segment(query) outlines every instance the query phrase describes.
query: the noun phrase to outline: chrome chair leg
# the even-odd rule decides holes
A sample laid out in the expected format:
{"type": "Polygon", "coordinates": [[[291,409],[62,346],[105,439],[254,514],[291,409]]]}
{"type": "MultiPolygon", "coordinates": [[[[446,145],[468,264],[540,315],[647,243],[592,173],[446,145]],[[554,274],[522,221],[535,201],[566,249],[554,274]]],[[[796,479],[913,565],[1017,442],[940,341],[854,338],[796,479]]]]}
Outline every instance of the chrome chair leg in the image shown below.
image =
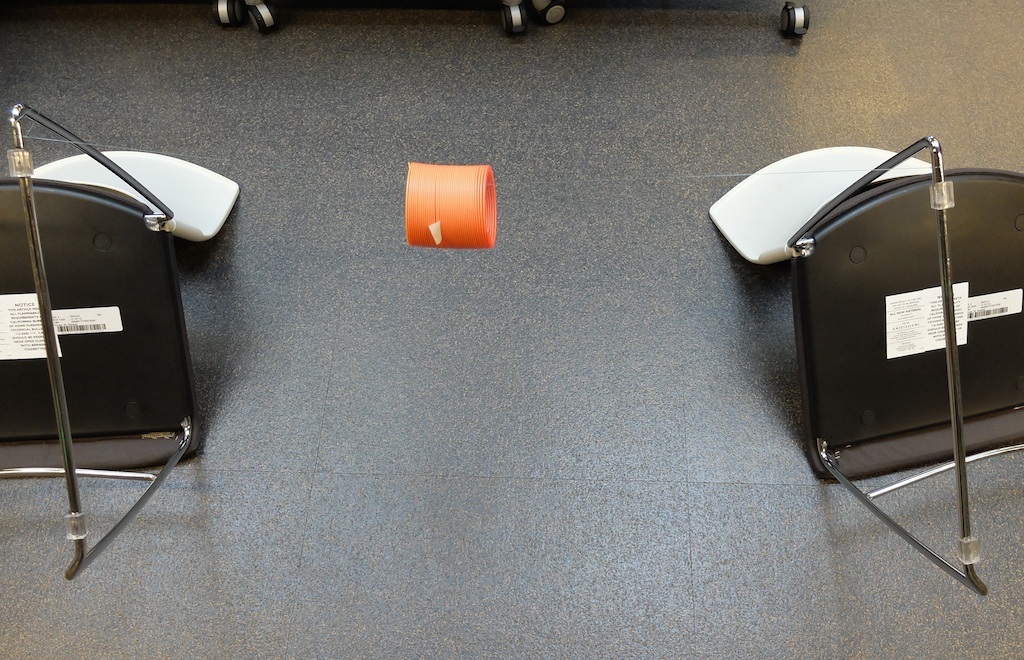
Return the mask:
{"type": "MultiPolygon", "coordinates": [[[[938,475],[955,468],[955,461],[949,461],[904,478],[891,484],[866,493],[867,497],[872,500],[913,484],[938,475]]],[[[1018,444],[990,450],[967,456],[965,460],[967,464],[1001,455],[1024,450],[1024,444],[1018,444]]]]}
{"type": "MultiPolygon", "coordinates": [[[[142,481],[149,482],[149,486],[129,510],[91,549],[87,547],[86,535],[87,531],[84,516],[80,505],[77,510],[70,510],[65,517],[69,540],[74,541],[74,558],[65,573],[66,579],[71,580],[92,563],[134,519],[168,477],[186,451],[192,438],[192,427],[190,418],[182,421],[182,437],[178,448],[165,465],[158,473],[81,469],[76,470],[76,477],[129,481],[142,481]]],[[[53,478],[66,477],[66,470],[62,468],[9,468],[0,470],[0,479],[53,478]]]]}
{"type": "MultiPolygon", "coordinates": [[[[883,170],[927,148],[931,158],[932,184],[930,188],[930,206],[936,213],[936,232],[938,243],[939,268],[951,426],[953,438],[953,461],[934,475],[951,468],[955,472],[959,522],[958,555],[962,568],[958,569],[916,538],[878,507],[873,501],[877,494],[867,495],[842,474],[834,457],[829,453],[826,439],[817,438],[817,450],[827,470],[875,515],[907,542],[937,566],[980,595],[987,595],[987,588],[977,575],[974,565],[980,558],[980,543],[971,533],[970,511],[966,468],[967,460],[963,429],[963,411],[953,283],[951,274],[947,220],[947,210],[954,207],[953,184],[945,179],[942,149],[936,137],[927,136],[883,164],[883,170]]],[[[869,174],[850,187],[848,192],[876,178],[877,174],[869,174]]],[[[918,481],[933,474],[913,478],[918,481]]],[[[840,203],[838,197],[832,204],[840,203]]]]}
{"type": "MultiPolygon", "coordinates": [[[[82,478],[94,478],[153,482],[157,475],[146,472],[134,472],[90,469],[76,469],[77,477],[82,478]]],[[[38,478],[53,477],[63,477],[65,473],[64,468],[56,468],[45,467],[41,468],[10,468],[0,469],[0,479],[38,478]]]]}
{"type": "MultiPolygon", "coordinates": [[[[97,476],[76,469],[67,404],[57,338],[44,262],[32,183],[33,169],[31,155],[25,146],[21,120],[28,117],[50,129],[95,157],[83,143],[60,126],[25,106],[19,105],[12,109],[10,118],[14,148],[8,151],[9,175],[18,178],[25,214],[32,270],[44,340],[45,351],[64,468],[53,471],[37,469],[39,476],[63,476],[66,482],[69,512],[64,516],[68,538],[74,541],[74,556],[64,575],[70,581],[86,567],[125,529],[167,478],[187,449],[192,436],[191,418],[182,420],[182,438],[179,446],[158,475],[138,477],[152,482],[132,508],[90,549],[87,544],[87,527],[79,493],[78,476],[97,476]]],[[[163,229],[162,222],[173,217],[172,213],[148,191],[115,165],[111,168],[108,160],[99,153],[99,161],[131,184],[161,211],[147,217],[148,227],[155,230],[163,229]]],[[[15,470],[0,473],[3,478],[28,476],[27,472],[15,470]]],[[[122,473],[112,478],[125,478],[122,473]]]]}
{"type": "Polygon", "coordinates": [[[831,475],[838,481],[877,517],[904,540],[938,567],[979,595],[986,595],[988,591],[987,587],[976,575],[973,564],[963,565],[963,569],[958,569],[918,539],[875,504],[872,498],[849,480],[841,471],[829,451],[825,440],[817,439],[818,451],[824,465],[831,475]]]}
{"type": "MultiPolygon", "coordinates": [[[[133,520],[150,499],[162,485],[186,451],[192,436],[192,428],[190,418],[182,421],[183,432],[179,447],[161,470],[153,479],[150,485],[138,500],[131,508],[92,548],[88,550],[83,528],[81,538],[73,538],[75,542],[75,556],[65,573],[65,578],[70,581],[91,564],[94,559],[100,555],[133,520]]],[[[69,523],[69,538],[72,537],[72,528],[69,523]]]]}

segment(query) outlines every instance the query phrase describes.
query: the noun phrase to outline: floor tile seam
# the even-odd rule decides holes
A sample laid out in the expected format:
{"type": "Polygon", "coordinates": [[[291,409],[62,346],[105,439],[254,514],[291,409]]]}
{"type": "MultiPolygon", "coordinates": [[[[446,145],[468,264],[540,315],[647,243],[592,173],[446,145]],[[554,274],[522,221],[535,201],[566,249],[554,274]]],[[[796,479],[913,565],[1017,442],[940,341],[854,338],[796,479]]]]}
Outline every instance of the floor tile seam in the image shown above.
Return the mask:
{"type": "MultiPolygon", "coordinates": [[[[312,467],[286,467],[264,468],[200,465],[189,461],[181,465],[179,469],[184,475],[192,472],[232,474],[280,474],[292,476],[308,476],[317,477],[325,475],[383,477],[417,477],[495,479],[534,481],[580,481],[605,482],[685,483],[702,486],[744,486],[800,488],[830,486],[840,487],[840,484],[822,481],[810,482],[790,482],[717,480],[701,478],[692,478],[687,473],[677,478],[631,478],[627,477],[607,478],[510,474],[491,474],[447,472],[393,471],[369,470],[365,471],[337,470],[321,467],[316,461],[312,467]]],[[[203,457],[196,457],[201,462],[203,457]]],[[[1017,490],[1024,490],[1023,486],[1017,490]]]]}
{"type": "MultiPolygon", "coordinates": [[[[246,473],[269,474],[281,473],[298,476],[348,475],[357,476],[419,476],[449,478],[459,478],[541,480],[590,481],[601,482],[617,482],[688,483],[692,481],[685,476],[649,478],[643,477],[617,477],[613,478],[557,475],[553,476],[529,474],[480,473],[458,472],[429,472],[410,470],[339,470],[309,466],[301,467],[262,468],[219,466],[210,465],[208,458],[206,464],[198,464],[204,459],[197,457],[181,464],[176,470],[182,474],[199,473],[205,474],[214,473],[233,474],[246,473]]],[[[138,469],[140,473],[148,471],[144,469],[138,469]]]]}
{"type": "MultiPolygon", "coordinates": [[[[510,182],[520,185],[529,185],[535,188],[549,185],[555,189],[565,190],[567,185],[580,186],[589,184],[594,185],[605,185],[611,183],[619,183],[633,185],[649,184],[654,185],[681,185],[709,180],[732,180],[736,183],[754,174],[753,170],[749,172],[739,171],[745,168],[732,168],[727,171],[699,172],[691,170],[669,176],[663,175],[624,175],[618,172],[615,176],[607,175],[579,176],[560,179],[556,177],[541,177],[509,175],[502,177],[503,184],[510,182]]],[[[634,191],[628,191],[624,194],[630,194],[634,191]]],[[[608,194],[603,189],[601,194],[608,194]]]]}
{"type": "MultiPolygon", "coordinates": [[[[677,184],[719,179],[739,181],[754,174],[754,168],[730,168],[726,171],[699,171],[689,170],[671,174],[615,175],[575,176],[567,172],[562,176],[522,174],[516,171],[502,171],[499,165],[495,173],[499,194],[511,184],[518,186],[543,187],[547,186],[559,190],[565,190],[567,185],[606,184],[610,182],[619,182],[627,184],[677,184]]],[[[382,170],[378,173],[369,173],[363,172],[344,175],[340,178],[347,186],[362,186],[377,189],[395,184],[395,172],[382,170]]],[[[267,171],[275,169],[280,164],[273,164],[268,161],[265,166],[267,171]]],[[[396,161],[395,170],[401,169],[408,162],[403,160],[400,162],[396,161]]],[[[253,167],[260,168],[260,163],[256,162],[253,167]]],[[[578,158],[582,162],[582,154],[578,154],[578,158]]]]}
{"type": "Polygon", "coordinates": [[[371,471],[347,471],[317,470],[313,472],[313,477],[334,476],[365,477],[378,478],[434,478],[442,480],[467,479],[482,481],[519,481],[535,483],[544,482],[589,483],[602,484],[625,483],[666,484],[688,484],[687,478],[671,479],[625,478],[594,478],[580,477],[516,475],[500,475],[457,473],[412,472],[392,471],[385,472],[371,471]]]}
{"type": "MultiPolygon", "coordinates": [[[[284,468],[264,469],[244,467],[204,467],[194,471],[207,475],[230,475],[235,476],[245,474],[274,475],[276,474],[315,479],[327,476],[368,477],[377,478],[420,478],[489,480],[498,481],[607,483],[688,484],[705,482],[691,482],[687,477],[673,478],[607,478],[517,475],[502,475],[418,472],[343,471],[315,468],[284,468]]],[[[178,469],[183,475],[192,472],[187,464],[178,469]]],[[[740,483],[734,485],[750,485],[740,483]]],[[[718,482],[708,482],[714,484],[718,482]]]]}
{"type": "Polygon", "coordinates": [[[317,444],[313,454],[313,464],[311,472],[314,473],[319,470],[322,456],[322,450],[325,440],[326,422],[329,405],[332,401],[331,393],[333,381],[333,370],[336,351],[329,348],[330,356],[328,363],[328,368],[324,370],[324,380],[322,387],[323,394],[321,400],[320,418],[317,435],[317,444]]]}
{"type": "MultiPolygon", "coordinates": [[[[313,491],[316,477],[313,471],[306,470],[305,474],[310,478],[306,484],[305,512],[304,519],[299,529],[298,552],[294,567],[295,576],[301,575],[304,566],[306,541],[312,530],[312,523],[313,491]]],[[[292,626],[293,630],[287,637],[285,645],[287,652],[287,657],[295,657],[294,652],[300,642],[301,626],[292,626]]],[[[297,620],[302,604],[299,599],[295,599],[286,608],[288,617],[292,620],[297,620]]]]}
{"type": "Polygon", "coordinates": [[[691,604],[691,614],[689,639],[690,643],[690,652],[695,654],[697,650],[696,644],[698,628],[697,614],[698,610],[698,585],[696,580],[697,576],[694,570],[693,547],[693,540],[694,536],[692,507],[694,483],[690,482],[686,488],[686,519],[685,528],[687,537],[690,541],[687,545],[687,571],[689,578],[688,588],[691,604]]]}
{"type": "Polygon", "coordinates": [[[270,475],[281,475],[291,477],[304,477],[315,476],[316,472],[311,468],[278,468],[268,469],[245,467],[230,468],[224,467],[211,467],[203,466],[192,469],[187,465],[183,465],[175,469],[177,473],[183,475],[193,474],[202,475],[212,474],[219,475],[234,475],[247,474],[270,475]]]}
{"type": "MultiPolygon", "coordinates": [[[[328,362],[329,366],[324,373],[323,390],[324,394],[321,406],[317,445],[315,449],[312,468],[298,472],[307,476],[305,510],[305,516],[300,528],[298,548],[298,556],[295,563],[295,574],[300,575],[304,567],[306,542],[312,531],[312,523],[313,491],[317,476],[317,470],[321,457],[321,451],[324,441],[328,404],[329,402],[335,353],[332,349],[328,362]]],[[[293,632],[289,635],[285,647],[291,657],[299,643],[300,628],[296,625],[293,632]]],[[[297,600],[288,609],[288,616],[297,620],[300,604],[297,600]]]]}
{"type": "Polygon", "coordinates": [[[765,487],[794,488],[817,488],[831,486],[841,487],[841,484],[836,483],[822,482],[797,483],[791,482],[766,482],[744,481],[724,481],[701,479],[693,479],[688,482],[694,486],[732,486],[765,487]]]}

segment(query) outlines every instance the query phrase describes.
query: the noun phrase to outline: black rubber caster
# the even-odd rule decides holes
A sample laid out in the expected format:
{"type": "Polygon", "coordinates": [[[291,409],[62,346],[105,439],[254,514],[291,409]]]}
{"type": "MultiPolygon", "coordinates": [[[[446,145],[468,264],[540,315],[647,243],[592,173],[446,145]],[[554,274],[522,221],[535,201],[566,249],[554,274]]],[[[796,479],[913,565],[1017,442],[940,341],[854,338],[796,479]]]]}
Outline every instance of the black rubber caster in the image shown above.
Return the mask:
{"type": "Polygon", "coordinates": [[[507,6],[502,7],[503,24],[505,32],[510,36],[524,33],[526,30],[526,23],[524,11],[521,5],[507,6]]]}
{"type": "Polygon", "coordinates": [[[263,2],[253,5],[248,5],[248,12],[260,33],[266,33],[273,29],[276,23],[271,9],[263,2]]]}
{"type": "Polygon", "coordinates": [[[221,25],[227,27],[239,27],[245,23],[247,16],[246,6],[243,0],[216,0],[214,4],[215,20],[221,25]]]}
{"type": "Polygon", "coordinates": [[[782,10],[780,21],[780,27],[782,32],[785,37],[790,38],[801,36],[808,31],[810,22],[809,9],[805,6],[798,6],[791,2],[786,2],[782,10]]]}
{"type": "Polygon", "coordinates": [[[558,23],[565,17],[566,11],[564,0],[526,0],[532,9],[535,16],[542,24],[551,25],[558,23]]]}

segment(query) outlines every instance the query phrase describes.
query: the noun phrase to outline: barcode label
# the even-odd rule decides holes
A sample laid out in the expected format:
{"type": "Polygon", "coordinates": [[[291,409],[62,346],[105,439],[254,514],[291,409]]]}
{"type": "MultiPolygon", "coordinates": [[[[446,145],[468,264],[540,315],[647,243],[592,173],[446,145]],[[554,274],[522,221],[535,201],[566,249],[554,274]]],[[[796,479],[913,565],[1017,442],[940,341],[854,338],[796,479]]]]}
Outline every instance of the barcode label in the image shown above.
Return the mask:
{"type": "Polygon", "coordinates": [[[56,327],[59,334],[86,333],[106,331],[108,325],[104,323],[98,323],[96,324],[58,324],[56,327]]]}
{"type": "Polygon", "coordinates": [[[999,315],[1006,314],[1010,309],[1005,306],[999,308],[979,310],[972,311],[968,314],[970,319],[977,319],[995,315],[999,315]]]}
{"type": "MultiPolygon", "coordinates": [[[[0,295],[0,360],[46,359],[46,352],[36,293],[0,295]]],[[[72,340],[62,339],[70,335],[84,335],[123,332],[123,324],[120,310],[117,306],[53,310],[52,316],[57,333],[63,337],[58,343],[58,354],[63,355],[61,344],[65,341],[73,341],[80,350],[87,350],[91,341],[88,337],[72,340]]]]}
{"type": "Polygon", "coordinates": [[[989,319],[1021,313],[1024,299],[1024,289],[1015,289],[971,297],[968,301],[968,320],[973,321],[989,319]]]}
{"type": "Polygon", "coordinates": [[[58,310],[54,310],[53,317],[58,334],[63,335],[89,334],[96,333],[112,333],[121,332],[123,328],[121,315],[118,307],[99,307],[58,310]]]}

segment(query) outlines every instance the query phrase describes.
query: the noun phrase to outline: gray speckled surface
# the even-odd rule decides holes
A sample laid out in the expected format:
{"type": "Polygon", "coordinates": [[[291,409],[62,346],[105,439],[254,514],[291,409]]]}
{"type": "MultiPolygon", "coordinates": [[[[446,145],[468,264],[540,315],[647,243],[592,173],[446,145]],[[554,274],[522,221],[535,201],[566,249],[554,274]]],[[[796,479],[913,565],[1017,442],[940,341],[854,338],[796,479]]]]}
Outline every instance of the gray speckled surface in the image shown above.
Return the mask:
{"type": "MultiPolygon", "coordinates": [[[[758,0],[682,0],[667,2],[574,2],[563,24],[508,40],[495,13],[468,2],[382,9],[293,2],[277,34],[219,29],[207,3],[46,3],[0,10],[0,103],[29,103],[101,146],[162,152],[191,160],[239,181],[243,193],[222,234],[206,244],[178,244],[182,289],[206,431],[206,451],[183,466],[122,538],[77,581],[66,583],[60,482],[0,482],[0,646],[5,657],[851,657],[1020,657],[1023,517],[1020,457],[972,466],[976,525],[986,553],[980,571],[993,592],[982,600],[953,582],[886,531],[837,486],[816,481],[803,456],[788,269],[746,264],[711,225],[706,209],[746,173],[798,151],[847,143],[897,149],[930,132],[942,138],[949,164],[1024,169],[1020,95],[1024,17],[1015,0],[876,4],[867,0],[816,1],[811,32],[799,44],[782,39],[775,29],[777,3],[758,0]],[[410,249],[403,237],[406,162],[491,163],[498,187],[498,246],[485,253],[410,249]]],[[[941,549],[952,549],[956,532],[947,479],[890,498],[885,505],[941,549]]],[[[112,523],[139,486],[87,482],[85,498],[97,531],[112,523]]],[[[39,164],[72,153],[32,132],[30,143],[39,164]]]]}

